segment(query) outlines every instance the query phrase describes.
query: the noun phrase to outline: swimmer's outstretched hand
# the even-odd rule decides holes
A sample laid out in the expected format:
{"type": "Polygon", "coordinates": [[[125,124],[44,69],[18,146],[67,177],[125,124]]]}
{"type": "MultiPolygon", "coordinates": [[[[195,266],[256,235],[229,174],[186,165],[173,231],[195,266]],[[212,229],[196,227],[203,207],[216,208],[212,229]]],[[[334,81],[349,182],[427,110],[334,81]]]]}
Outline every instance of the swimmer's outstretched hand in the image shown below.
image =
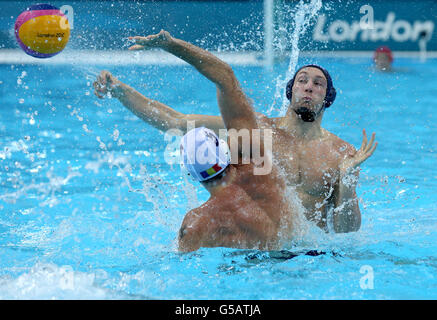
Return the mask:
{"type": "Polygon", "coordinates": [[[93,84],[94,92],[96,96],[102,99],[109,94],[114,97],[118,98],[122,91],[121,85],[122,83],[108,71],[102,71],[93,84]]]}
{"type": "Polygon", "coordinates": [[[374,152],[378,144],[375,140],[375,133],[373,133],[370,141],[368,141],[365,129],[363,129],[363,139],[362,144],[359,150],[345,158],[340,165],[340,172],[341,178],[348,174],[353,172],[357,167],[371,156],[374,152]]]}
{"type": "Polygon", "coordinates": [[[129,40],[134,40],[136,44],[128,48],[128,50],[143,50],[151,48],[165,48],[169,44],[172,39],[172,38],[168,31],[162,30],[157,34],[153,35],[151,35],[144,37],[140,36],[128,37],[129,40]]]}

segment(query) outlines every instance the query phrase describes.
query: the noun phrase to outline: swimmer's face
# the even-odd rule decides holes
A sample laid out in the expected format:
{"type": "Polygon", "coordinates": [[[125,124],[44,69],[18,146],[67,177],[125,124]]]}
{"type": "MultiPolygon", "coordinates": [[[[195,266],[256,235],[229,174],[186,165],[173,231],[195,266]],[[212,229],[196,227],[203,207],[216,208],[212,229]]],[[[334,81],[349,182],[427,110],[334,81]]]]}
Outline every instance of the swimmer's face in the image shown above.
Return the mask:
{"type": "Polygon", "coordinates": [[[323,103],[326,96],[327,84],[327,80],[325,76],[321,70],[317,68],[311,67],[300,70],[296,76],[295,81],[292,88],[292,100],[291,102],[294,109],[302,107],[305,107],[312,111],[317,112],[323,107],[323,103]]]}

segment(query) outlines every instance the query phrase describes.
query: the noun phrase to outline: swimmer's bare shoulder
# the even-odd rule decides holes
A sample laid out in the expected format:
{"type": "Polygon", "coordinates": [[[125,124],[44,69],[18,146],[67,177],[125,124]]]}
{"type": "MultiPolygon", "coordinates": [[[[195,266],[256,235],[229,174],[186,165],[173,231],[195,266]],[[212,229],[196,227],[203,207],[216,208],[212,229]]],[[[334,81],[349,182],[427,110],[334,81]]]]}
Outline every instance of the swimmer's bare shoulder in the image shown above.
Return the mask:
{"type": "Polygon", "coordinates": [[[230,236],[236,233],[236,226],[232,222],[232,213],[227,210],[222,201],[216,198],[214,198],[209,200],[197,208],[190,210],[185,216],[179,231],[179,251],[187,252],[196,250],[202,247],[211,247],[218,246],[219,242],[223,242],[227,236],[230,236]]]}
{"type": "Polygon", "coordinates": [[[323,134],[327,140],[331,143],[333,151],[339,153],[341,159],[342,158],[346,156],[353,156],[357,151],[355,147],[351,144],[342,139],[341,138],[325,129],[322,128],[323,134]]]}
{"type": "Polygon", "coordinates": [[[203,217],[203,211],[200,207],[191,210],[186,214],[181,225],[178,236],[179,251],[187,252],[196,250],[200,247],[201,237],[204,234],[206,225],[202,223],[203,217]]]}

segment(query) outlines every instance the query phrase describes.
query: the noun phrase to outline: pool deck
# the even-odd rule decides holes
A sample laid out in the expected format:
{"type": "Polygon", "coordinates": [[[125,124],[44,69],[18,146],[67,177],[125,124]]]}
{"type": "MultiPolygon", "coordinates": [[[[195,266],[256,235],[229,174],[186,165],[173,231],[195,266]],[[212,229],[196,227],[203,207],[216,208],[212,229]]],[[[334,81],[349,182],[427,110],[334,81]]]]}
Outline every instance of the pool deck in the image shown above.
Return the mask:
{"type": "MultiPolygon", "coordinates": [[[[180,59],[162,51],[143,51],[131,52],[127,50],[67,50],[49,59],[41,59],[32,57],[27,55],[20,49],[2,49],[0,52],[0,64],[78,64],[131,65],[139,64],[146,65],[182,65],[186,63],[180,59]]],[[[264,65],[263,52],[211,52],[220,58],[230,64],[235,65],[260,66],[264,65]]],[[[315,57],[340,58],[370,58],[374,55],[372,51],[303,51],[298,54],[302,57],[314,56],[315,57]]],[[[419,51],[395,51],[393,53],[396,58],[420,58],[421,54],[419,51]]],[[[280,56],[275,56],[275,60],[281,61],[288,60],[291,52],[287,52],[280,56]]],[[[437,51],[426,52],[426,58],[437,58],[437,51]]]]}

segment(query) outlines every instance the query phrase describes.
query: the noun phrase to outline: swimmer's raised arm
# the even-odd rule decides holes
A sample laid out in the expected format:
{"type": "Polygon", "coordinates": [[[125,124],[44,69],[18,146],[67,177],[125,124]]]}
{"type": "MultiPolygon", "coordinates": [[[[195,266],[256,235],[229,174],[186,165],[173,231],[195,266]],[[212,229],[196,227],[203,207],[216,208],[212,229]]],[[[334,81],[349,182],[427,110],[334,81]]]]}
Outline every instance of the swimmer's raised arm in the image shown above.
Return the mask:
{"type": "Polygon", "coordinates": [[[248,129],[257,128],[257,122],[253,108],[244,93],[230,66],[226,63],[207,51],[179,39],[174,38],[167,32],[163,30],[158,34],[141,37],[130,37],[131,40],[135,40],[136,44],[130,47],[129,50],[142,50],[152,48],[160,48],[180,58],[196,68],[204,76],[216,84],[217,90],[218,101],[222,117],[227,129],[248,129]]]}
{"type": "Polygon", "coordinates": [[[104,98],[109,93],[113,97],[117,98],[123,105],[137,116],[154,127],[160,130],[166,131],[170,129],[179,129],[185,134],[187,130],[187,122],[190,121],[197,127],[203,126],[209,128],[219,134],[219,130],[225,128],[222,118],[218,116],[188,114],[184,114],[179,112],[160,102],[148,98],[129,86],[121,82],[108,71],[102,71],[94,83],[95,95],[100,98],[104,98]]]}
{"type": "Polygon", "coordinates": [[[361,222],[361,215],[358,203],[358,199],[356,193],[356,187],[358,182],[359,172],[359,166],[373,154],[377,146],[377,142],[375,142],[375,134],[373,133],[370,141],[367,140],[366,130],[363,130],[363,139],[361,147],[357,152],[351,145],[349,154],[342,161],[339,168],[340,175],[338,183],[335,187],[335,191],[334,195],[335,201],[335,207],[333,215],[334,232],[340,233],[356,231],[360,228],[361,222]]]}

